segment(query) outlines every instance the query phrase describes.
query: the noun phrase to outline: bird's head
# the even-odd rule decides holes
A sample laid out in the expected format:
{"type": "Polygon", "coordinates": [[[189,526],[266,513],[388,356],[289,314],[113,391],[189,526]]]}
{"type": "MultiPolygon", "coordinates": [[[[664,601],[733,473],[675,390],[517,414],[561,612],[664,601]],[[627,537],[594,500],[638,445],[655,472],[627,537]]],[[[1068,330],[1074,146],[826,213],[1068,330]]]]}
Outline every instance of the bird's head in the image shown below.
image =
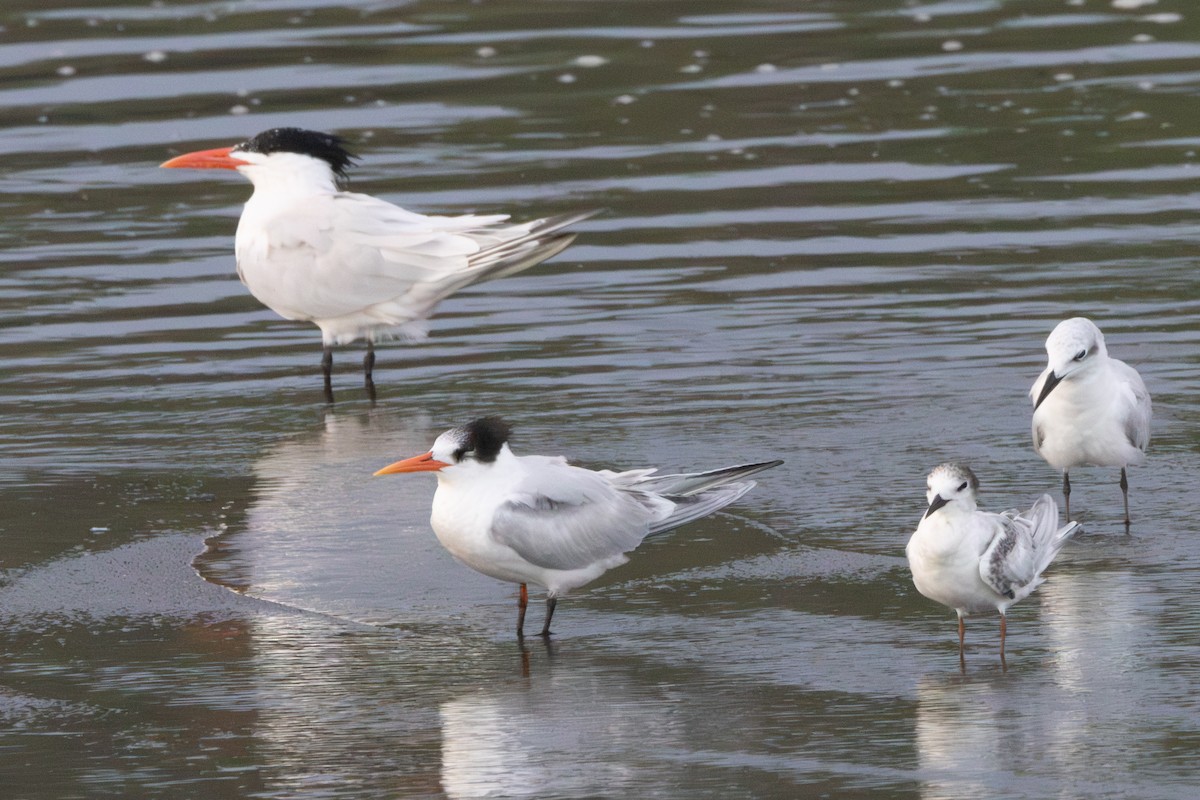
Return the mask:
{"type": "Polygon", "coordinates": [[[970,468],[961,463],[945,463],[933,469],[927,477],[927,500],[929,504],[924,519],[929,517],[944,507],[950,505],[965,511],[974,511],[976,507],[976,495],[979,485],[978,479],[970,468]]]}
{"type": "Polygon", "coordinates": [[[441,472],[458,466],[475,465],[491,467],[506,449],[511,427],[499,417],[485,417],[445,432],[437,438],[429,452],[393,463],[377,471],[375,475],[429,471],[441,472]]]}
{"type": "Polygon", "coordinates": [[[358,158],[344,148],[344,140],[335,135],[295,128],[275,128],[263,132],[235,146],[186,153],[159,165],[166,168],[229,169],[242,173],[257,185],[272,182],[286,184],[298,181],[307,181],[336,184],[346,179],[346,169],[358,158]]]}
{"type": "Polygon", "coordinates": [[[1082,316],[1061,321],[1047,338],[1046,347],[1048,362],[1044,381],[1035,402],[1035,410],[1059,383],[1090,369],[1107,355],[1103,334],[1097,326],[1082,316]]]}

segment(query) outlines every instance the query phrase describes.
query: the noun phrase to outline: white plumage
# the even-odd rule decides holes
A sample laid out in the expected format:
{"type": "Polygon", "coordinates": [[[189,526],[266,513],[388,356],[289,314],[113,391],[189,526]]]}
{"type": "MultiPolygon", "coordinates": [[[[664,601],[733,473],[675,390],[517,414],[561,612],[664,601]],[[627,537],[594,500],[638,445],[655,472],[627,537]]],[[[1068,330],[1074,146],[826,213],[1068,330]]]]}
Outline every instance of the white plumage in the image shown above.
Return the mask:
{"type": "Polygon", "coordinates": [[[1042,574],[1078,527],[1074,521],[1059,527],[1057,506],[1048,495],[1041,496],[1027,512],[1010,511],[1000,514],[979,511],[975,500],[979,481],[970,469],[961,464],[944,464],[932,470],[927,479],[928,508],[905,550],[916,588],[924,596],[956,610],[959,621],[959,653],[963,659],[964,616],[996,610],[1001,614],[1001,659],[1003,663],[1007,608],[1028,596],[1043,581],[1042,574]]]}
{"type": "Polygon", "coordinates": [[[756,484],[743,478],[781,463],[777,461],[731,467],[707,472],[659,476],[652,468],[619,472],[589,470],[569,465],[562,457],[515,456],[507,445],[508,425],[496,418],[484,418],[440,435],[428,453],[394,463],[375,474],[436,471],[438,480],[430,522],[441,544],[460,561],[485,575],[522,585],[517,634],[522,635],[528,582],[548,589],[547,616],[541,635],[547,635],[557,597],[597,578],[606,571],[627,561],[626,553],[636,548],[646,536],[662,532],[708,515],[737,500],[756,484]]]}
{"type": "Polygon", "coordinates": [[[592,215],[592,211],[509,225],[507,215],[429,216],[411,212],[374,197],[340,190],[338,184],[354,157],[343,148],[340,138],[316,132],[285,128],[266,131],[235,147],[189,153],[162,164],[167,167],[234,169],[252,181],[255,190],[245,206],[237,230],[235,245],[238,274],[253,296],[284,318],[315,323],[322,333],[326,390],[330,396],[331,347],[364,338],[369,344],[364,366],[368,387],[372,389],[373,343],[395,337],[420,338],[426,335],[426,320],[440,300],[470,284],[515,273],[549,258],[568,246],[574,237],[561,229],[592,215]]]}
{"type": "Polygon", "coordinates": [[[1127,466],[1142,464],[1150,440],[1151,398],[1139,373],[1123,362],[1108,356],[1103,335],[1097,326],[1086,318],[1072,318],[1059,323],[1046,341],[1048,364],[1031,389],[1030,396],[1033,402],[1032,433],[1035,451],[1052,466],[1063,471],[1063,486],[1067,516],[1071,516],[1069,468],[1082,465],[1120,467],[1125,507],[1125,525],[1129,526],[1127,466]]]}

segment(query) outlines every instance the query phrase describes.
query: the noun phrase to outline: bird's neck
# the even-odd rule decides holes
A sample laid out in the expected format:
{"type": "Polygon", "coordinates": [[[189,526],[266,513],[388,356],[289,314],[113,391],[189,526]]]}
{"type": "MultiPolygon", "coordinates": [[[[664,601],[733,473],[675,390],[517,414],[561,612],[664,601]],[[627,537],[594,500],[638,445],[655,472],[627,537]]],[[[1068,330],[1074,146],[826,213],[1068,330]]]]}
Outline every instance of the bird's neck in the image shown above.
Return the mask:
{"type": "Polygon", "coordinates": [[[289,203],[293,203],[303,198],[336,193],[338,189],[332,179],[325,181],[315,181],[309,176],[286,176],[279,180],[256,183],[249,202],[268,202],[273,203],[285,201],[289,203]]]}
{"type": "Polygon", "coordinates": [[[484,490],[506,491],[510,486],[519,483],[524,473],[524,469],[520,462],[505,445],[493,463],[485,464],[467,462],[440,470],[436,473],[440,487],[450,490],[466,490],[475,495],[484,490]]]}
{"type": "Polygon", "coordinates": [[[977,507],[973,504],[967,504],[960,500],[948,504],[939,509],[924,521],[931,530],[954,529],[961,521],[975,513],[977,507]]]}
{"type": "Polygon", "coordinates": [[[1063,380],[1055,387],[1047,398],[1071,404],[1088,403],[1097,392],[1108,394],[1108,386],[1105,379],[1110,368],[1105,357],[1097,353],[1092,363],[1063,380]]]}
{"type": "Polygon", "coordinates": [[[239,170],[252,182],[254,189],[251,201],[277,200],[286,199],[293,202],[297,199],[319,195],[336,193],[338,189],[334,175],[327,165],[318,160],[304,157],[282,158],[266,163],[243,167],[239,170]]]}

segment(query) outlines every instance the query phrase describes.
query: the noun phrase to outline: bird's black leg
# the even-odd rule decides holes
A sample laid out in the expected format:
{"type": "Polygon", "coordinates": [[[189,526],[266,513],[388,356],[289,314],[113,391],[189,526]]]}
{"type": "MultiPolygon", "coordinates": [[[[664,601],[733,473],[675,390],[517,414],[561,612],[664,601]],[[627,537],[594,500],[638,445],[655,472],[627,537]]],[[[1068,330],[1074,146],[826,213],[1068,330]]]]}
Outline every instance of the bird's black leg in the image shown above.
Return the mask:
{"type": "Polygon", "coordinates": [[[373,382],[373,370],[376,359],[372,341],[368,341],[366,353],[363,358],[364,376],[367,382],[373,382]]]}
{"type": "Polygon", "coordinates": [[[523,627],[528,601],[527,584],[521,583],[519,589],[518,610],[517,633],[518,639],[523,639],[523,627]]]}
{"type": "Polygon", "coordinates": [[[321,362],[324,386],[324,391],[326,402],[333,403],[334,399],[332,389],[332,366],[333,356],[332,345],[326,344],[323,349],[323,356],[321,362]]]}
{"type": "Polygon", "coordinates": [[[539,636],[546,637],[551,636],[550,625],[556,606],[556,597],[550,596],[546,600],[547,611],[543,628],[539,636]]]}
{"type": "Polygon", "coordinates": [[[375,354],[372,341],[368,340],[367,345],[367,351],[363,358],[364,378],[364,385],[371,401],[374,402],[376,399],[375,385],[373,379],[373,370],[375,363],[375,354]]]}
{"type": "Polygon", "coordinates": [[[1065,515],[1066,521],[1070,521],[1070,507],[1069,503],[1070,493],[1070,484],[1068,471],[1064,469],[1063,476],[1063,491],[1065,502],[1065,515]]]}
{"type": "Polygon", "coordinates": [[[1128,534],[1131,522],[1129,513],[1128,494],[1128,481],[1125,467],[1121,467],[1120,487],[1122,488],[1124,501],[1124,524],[1128,534]]]}

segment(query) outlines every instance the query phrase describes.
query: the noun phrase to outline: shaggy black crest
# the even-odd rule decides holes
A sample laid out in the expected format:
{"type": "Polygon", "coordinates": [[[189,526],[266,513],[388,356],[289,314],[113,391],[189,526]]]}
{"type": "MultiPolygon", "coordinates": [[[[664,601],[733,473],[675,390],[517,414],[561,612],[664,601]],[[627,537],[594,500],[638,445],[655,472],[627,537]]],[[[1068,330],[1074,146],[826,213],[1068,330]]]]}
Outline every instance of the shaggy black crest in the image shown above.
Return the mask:
{"type": "Polygon", "coordinates": [[[465,441],[461,453],[472,452],[478,461],[485,463],[491,463],[495,461],[502,447],[506,443],[511,432],[511,426],[502,419],[494,416],[478,419],[465,425],[462,429],[465,434],[465,441]]]}
{"type": "Polygon", "coordinates": [[[325,161],[339,178],[346,179],[346,168],[359,158],[345,149],[343,139],[335,135],[295,128],[275,128],[260,133],[243,143],[237,146],[237,150],[267,154],[278,152],[288,152],[308,155],[325,161]]]}

